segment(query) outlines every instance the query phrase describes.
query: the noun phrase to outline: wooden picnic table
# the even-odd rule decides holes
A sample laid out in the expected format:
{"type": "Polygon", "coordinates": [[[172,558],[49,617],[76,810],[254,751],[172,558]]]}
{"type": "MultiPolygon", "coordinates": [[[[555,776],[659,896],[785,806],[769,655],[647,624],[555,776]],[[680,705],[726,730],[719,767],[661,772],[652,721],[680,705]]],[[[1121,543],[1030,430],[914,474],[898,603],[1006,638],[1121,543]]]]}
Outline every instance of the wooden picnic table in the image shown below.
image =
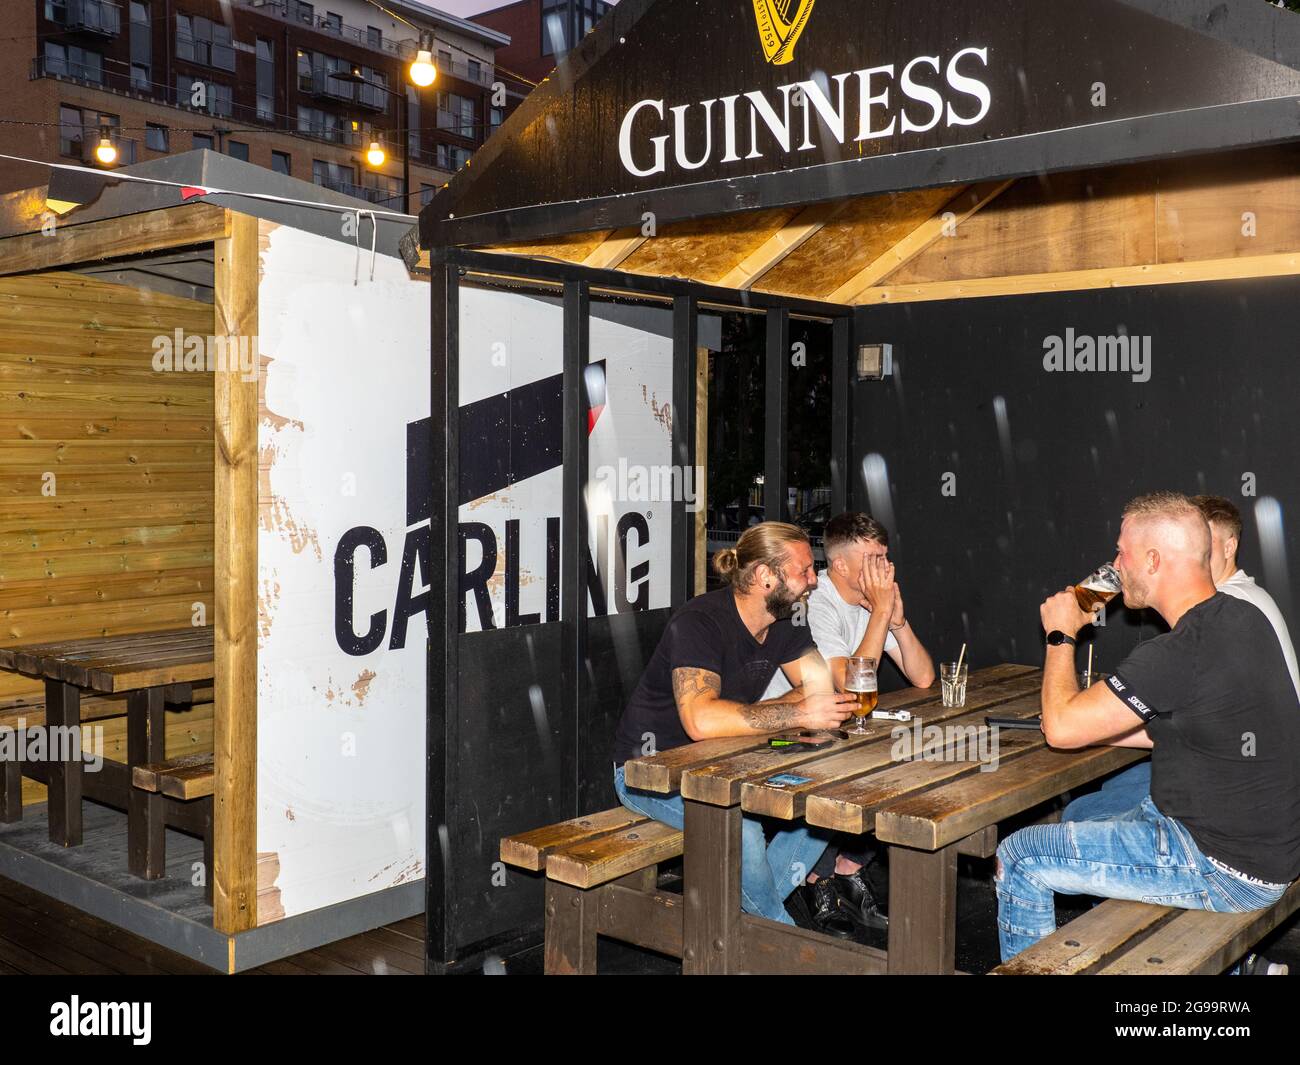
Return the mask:
{"type": "Polygon", "coordinates": [[[168,823],[200,834],[204,829],[200,810],[165,796],[132,787],[133,767],[165,760],[164,703],[190,703],[193,683],[215,677],[213,628],[190,628],[0,648],[0,669],[42,678],[45,683],[45,727],[80,728],[82,692],[103,695],[127,693],[127,763],[104,759],[99,773],[86,774],[83,759],[66,757],[43,764],[24,762],[21,773],[47,784],[50,840],[67,847],[82,844],[82,795],[127,811],[130,872],[151,880],[163,876],[164,832],[168,823]]]}
{"type": "Polygon", "coordinates": [[[910,688],[881,695],[879,709],[910,709],[914,721],[870,720],[866,736],[850,735],[819,751],[776,752],[767,746],[767,736],[704,740],[625,763],[626,786],[661,793],[681,792],[685,804],[683,973],[760,972],[952,973],[955,967],[957,855],[991,856],[997,844],[997,824],[1144,757],[1142,750],[1102,746],[1062,752],[1048,747],[1040,730],[998,729],[995,770],[981,771],[980,753],[993,754],[985,714],[1030,718],[1040,711],[1041,669],[1006,663],[971,673],[964,708],[944,708],[939,690],[910,688]],[[741,827],[743,812],[850,833],[872,832],[889,849],[890,915],[887,952],[745,914],[740,911],[741,827]],[[945,728],[943,735],[931,734],[933,757],[896,758],[894,729],[906,729],[926,743],[925,726],[945,728]],[[795,785],[769,783],[777,773],[806,778],[795,785]]]}

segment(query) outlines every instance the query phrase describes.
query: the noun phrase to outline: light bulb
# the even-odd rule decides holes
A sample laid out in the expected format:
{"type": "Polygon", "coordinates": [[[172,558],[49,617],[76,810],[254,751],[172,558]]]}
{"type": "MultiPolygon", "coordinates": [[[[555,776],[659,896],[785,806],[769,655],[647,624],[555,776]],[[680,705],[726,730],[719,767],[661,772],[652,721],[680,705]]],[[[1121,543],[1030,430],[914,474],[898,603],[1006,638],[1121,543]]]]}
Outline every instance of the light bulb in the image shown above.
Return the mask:
{"type": "Polygon", "coordinates": [[[367,161],[373,167],[377,167],[382,166],[387,156],[378,141],[372,141],[366,154],[367,161]]]}
{"type": "Polygon", "coordinates": [[[419,87],[427,87],[433,83],[437,74],[431,51],[426,49],[419,49],[417,55],[409,69],[409,74],[412,82],[419,87]]]}
{"type": "Polygon", "coordinates": [[[95,150],[95,155],[100,164],[109,165],[116,161],[118,153],[116,148],[108,136],[102,136],[98,145],[95,150]]]}

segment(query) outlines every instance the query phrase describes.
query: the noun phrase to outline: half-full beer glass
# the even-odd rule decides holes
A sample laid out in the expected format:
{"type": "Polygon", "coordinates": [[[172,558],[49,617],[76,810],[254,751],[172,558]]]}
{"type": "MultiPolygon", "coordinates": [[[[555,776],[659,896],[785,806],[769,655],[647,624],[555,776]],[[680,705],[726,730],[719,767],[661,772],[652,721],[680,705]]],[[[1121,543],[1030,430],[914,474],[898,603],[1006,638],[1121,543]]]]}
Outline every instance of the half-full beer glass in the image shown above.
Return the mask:
{"type": "Polygon", "coordinates": [[[845,678],[845,692],[856,695],[857,701],[853,708],[855,726],[846,731],[856,734],[866,734],[865,721],[876,708],[878,700],[878,685],[876,671],[876,660],[872,658],[854,656],[847,659],[845,678]]]}
{"type": "Polygon", "coordinates": [[[1074,591],[1081,610],[1088,613],[1095,613],[1121,591],[1121,583],[1118,573],[1112,565],[1104,564],[1086,578],[1075,586],[1074,591]]]}

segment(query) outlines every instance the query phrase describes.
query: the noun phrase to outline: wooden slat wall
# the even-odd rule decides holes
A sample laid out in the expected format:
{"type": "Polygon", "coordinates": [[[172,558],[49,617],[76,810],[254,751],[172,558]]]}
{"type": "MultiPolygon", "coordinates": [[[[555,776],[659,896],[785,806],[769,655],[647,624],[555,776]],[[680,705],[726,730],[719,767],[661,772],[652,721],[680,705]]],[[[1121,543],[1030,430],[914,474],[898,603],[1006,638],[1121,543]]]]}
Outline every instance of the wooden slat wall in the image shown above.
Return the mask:
{"type": "MultiPolygon", "coordinates": [[[[176,329],[206,337],[213,333],[213,306],[65,273],[0,277],[0,645],[189,625],[195,602],[203,602],[210,624],[213,599],[213,374],[200,372],[158,373],[152,368],[155,336],[173,336],[176,329]],[[45,473],[54,474],[54,495],[42,494],[45,473]]],[[[41,694],[39,682],[0,673],[0,699],[41,694]]]]}

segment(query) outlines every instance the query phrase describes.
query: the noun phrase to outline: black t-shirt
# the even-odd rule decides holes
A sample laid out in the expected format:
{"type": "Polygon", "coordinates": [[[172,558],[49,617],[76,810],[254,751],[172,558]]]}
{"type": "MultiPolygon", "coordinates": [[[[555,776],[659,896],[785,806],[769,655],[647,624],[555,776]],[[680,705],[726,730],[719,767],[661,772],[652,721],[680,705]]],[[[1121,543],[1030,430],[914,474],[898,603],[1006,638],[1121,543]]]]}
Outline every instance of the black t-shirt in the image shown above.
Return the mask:
{"type": "Polygon", "coordinates": [[[721,698],[748,704],[759,700],[779,667],[797,660],[816,647],[807,626],[794,626],[789,618],[776,621],[767,630],[763,644],[757,641],[742,621],[731,588],[725,588],[690,599],[673,615],[621,717],[616,732],[614,755],[616,763],[644,754],[652,742],[654,751],[663,751],[692,742],[680,720],[672,688],[672,669],[684,667],[702,668],[721,677],[721,698]]]}
{"type": "Polygon", "coordinates": [[[1204,854],[1253,877],[1275,883],[1288,883],[1300,875],[1300,708],[1278,640],[1266,616],[1253,605],[1220,592],[1185,612],[1171,632],[1141,643],[1108,681],[1111,691],[1143,719],[1153,741],[1151,798],[1162,813],[1185,824],[1204,854]]]}

